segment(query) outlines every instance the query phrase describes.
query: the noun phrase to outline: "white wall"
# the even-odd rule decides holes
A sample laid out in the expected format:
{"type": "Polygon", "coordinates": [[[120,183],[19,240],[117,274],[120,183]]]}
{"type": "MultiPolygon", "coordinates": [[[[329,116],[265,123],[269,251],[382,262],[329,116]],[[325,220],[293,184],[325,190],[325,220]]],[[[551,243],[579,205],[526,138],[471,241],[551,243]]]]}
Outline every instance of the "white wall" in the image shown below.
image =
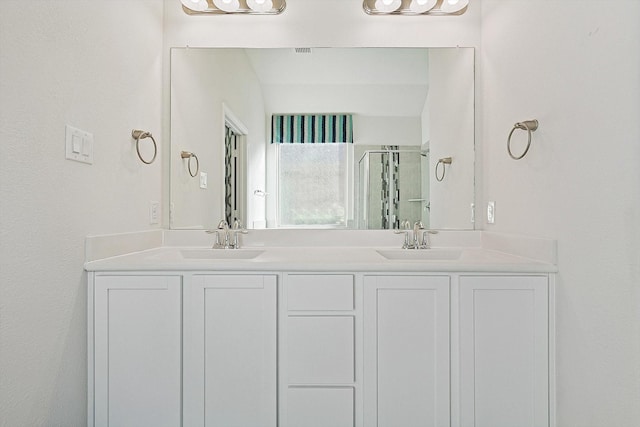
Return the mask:
{"type": "Polygon", "coordinates": [[[356,115],[354,118],[354,139],[356,144],[369,145],[385,145],[418,146],[421,144],[421,123],[419,117],[387,117],[365,116],[356,115]]]}
{"type": "Polygon", "coordinates": [[[248,157],[247,189],[249,194],[247,225],[251,228],[254,221],[265,221],[264,198],[252,196],[255,189],[265,189],[266,115],[259,82],[244,52],[236,49],[172,49],[171,75],[171,200],[173,204],[172,228],[215,228],[220,220],[224,218],[224,132],[223,103],[237,117],[248,130],[246,137],[248,157]],[[208,189],[199,188],[199,177],[193,178],[189,175],[186,162],[179,157],[182,150],[196,153],[200,163],[200,171],[208,173],[208,189]]]}
{"type": "Polygon", "coordinates": [[[484,172],[484,201],[496,200],[496,224],[485,229],[558,239],[559,269],[557,288],[557,425],[561,427],[640,426],[640,151],[640,2],[635,0],[595,1],[569,0],[551,2],[542,0],[482,0],[482,46],[480,58],[482,93],[482,168],[484,172]],[[540,129],[534,133],[530,153],[520,161],[511,160],[506,153],[506,138],[515,122],[533,118],[540,120],[540,129]]]}
{"type": "Polygon", "coordinates": [[[153,0],[92,2],[84,1],[37,1],[1,0],[0,5],[0,303],[0,426],[80,426],[86,424],[86,296],[86,281],[83,275],[85,235],[149,229],[149,200],[161,201],[161,160],[147,167],[137,159],[130,135],[133,127],[151,131],[162,146],[161,113],[162,32],[163,3],[153,0]],[[89,165],[65,160],[65,123],[93,133],[95,140],[95,164],[89,165]]]}

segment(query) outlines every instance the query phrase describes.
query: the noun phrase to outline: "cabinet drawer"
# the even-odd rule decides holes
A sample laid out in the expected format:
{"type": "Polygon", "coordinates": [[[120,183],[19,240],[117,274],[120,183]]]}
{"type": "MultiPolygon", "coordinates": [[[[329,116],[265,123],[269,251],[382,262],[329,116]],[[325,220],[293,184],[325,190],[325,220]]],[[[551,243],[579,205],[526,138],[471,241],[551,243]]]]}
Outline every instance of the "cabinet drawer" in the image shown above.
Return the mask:
{"type": "Polygon", "coordinates": [[[354,318],[350,316],[297,316],[288,318],[288,379],[290,384],[352,384],[354,380],[355,349],[354,334],[354,318]]]}
{"type": "Polygon", "coordinates": [[[301,388],[295,387],[288,390],[288,425],[298,427],[354,427],[354,410],[355,406],[354,397],[354,389],[346,387],[344,388],[330,387],[324,388],[301,388]]]}
{"type": "Polygon", "coordinates": [[[296,274],[286,276],[288,304],[288,310],[309,311],[320,311],[324,310],[341,311],[349,311],[354,309],[354,275],[347,274],[343,275],[320,275],[296,274]]]}

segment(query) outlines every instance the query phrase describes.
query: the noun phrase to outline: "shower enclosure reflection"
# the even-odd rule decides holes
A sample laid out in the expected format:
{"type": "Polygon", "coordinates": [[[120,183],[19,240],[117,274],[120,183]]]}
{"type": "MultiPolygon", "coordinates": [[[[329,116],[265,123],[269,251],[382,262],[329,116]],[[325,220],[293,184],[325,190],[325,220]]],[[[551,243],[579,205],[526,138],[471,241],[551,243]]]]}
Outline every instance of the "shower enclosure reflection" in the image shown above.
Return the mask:
{"type": "Polygon", "coordinates": [[[358,175],[357,226],[361,229],[399,229],[401,221],[407,220],[411,223],[421,220],[425,227],[429,228],[429,213],[430,209],[429,194],[429,172],[428,149],[422,150],[417,147],[413,149],[404,146],[401,150],[398,146],[384,146],[377,149],[367,149],[360,157],[358,163],[358,175]]]}

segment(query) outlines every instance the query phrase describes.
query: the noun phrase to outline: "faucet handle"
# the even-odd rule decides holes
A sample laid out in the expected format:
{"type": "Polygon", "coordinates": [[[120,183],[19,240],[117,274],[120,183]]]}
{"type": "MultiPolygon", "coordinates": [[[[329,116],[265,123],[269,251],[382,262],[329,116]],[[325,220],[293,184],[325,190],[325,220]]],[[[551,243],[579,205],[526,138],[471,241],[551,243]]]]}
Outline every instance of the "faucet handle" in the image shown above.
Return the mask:
{"type": "Polygon", "coordinates": [[[426,249],[430,248],[430,242],[429,235],[432,234],[438,234],[438,231],[434,230],[425,230],[423,231],[422,240],[422,247],[426,249]]]}
{"type": "Polygon", "coordinates": [[[227,221],[223,219],[223,220],[220,221],[217,227],[217,229],[228,229],[229,227],[229,225],[227,221]]]}
{"type": "Polygon", "coordinates": [[[405,229],[401,230],[398,229],[394,230],[394,234],[404,234],[404,242],[402,247],[403,249],[407,249],[409,246],[410,245],[409,240],[409,230],[405,229]]]}
{"type": "Polygon", "coordinates": [[[250,232],[249,231],[243,228],[241,228],[241,223],[237,220],[235,221],[234,222],[233,227],[229,232],[231,235],[231,247],[235,249],[239,249],[241,245],[240,244],[239,234],[247,234],[250,232]]]}
{"type": "Polygon", "coordinates": [[[221,227],[220,229],[212,230],[206,230],[204,231],[208,234],[215,234],[215,241],[212,247],[213,249],[224,248],[225,246],[221,241],[220,235],[220,231],[224,230],[221,227]]]}

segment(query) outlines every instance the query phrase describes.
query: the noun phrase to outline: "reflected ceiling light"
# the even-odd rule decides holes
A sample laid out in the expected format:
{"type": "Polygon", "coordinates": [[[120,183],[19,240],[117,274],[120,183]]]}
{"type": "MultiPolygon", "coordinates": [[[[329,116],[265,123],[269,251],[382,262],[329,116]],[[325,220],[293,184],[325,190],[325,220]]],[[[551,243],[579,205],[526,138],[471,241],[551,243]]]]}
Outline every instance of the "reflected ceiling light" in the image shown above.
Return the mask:
{"type": "Polygon", "coordinates": [[[366,13],[372,15],[394,14],[395,15],[460,15],[466,12],[469,0],[363,0],[363,8],[366,13]]]}
{"type": "Polygon", "coordinates": [[[282,13],[286,6],[286,0],[179,0],[182,4],[184,12],[190,15],[219,14],[247,14],[276,15],[282,13]]]}

